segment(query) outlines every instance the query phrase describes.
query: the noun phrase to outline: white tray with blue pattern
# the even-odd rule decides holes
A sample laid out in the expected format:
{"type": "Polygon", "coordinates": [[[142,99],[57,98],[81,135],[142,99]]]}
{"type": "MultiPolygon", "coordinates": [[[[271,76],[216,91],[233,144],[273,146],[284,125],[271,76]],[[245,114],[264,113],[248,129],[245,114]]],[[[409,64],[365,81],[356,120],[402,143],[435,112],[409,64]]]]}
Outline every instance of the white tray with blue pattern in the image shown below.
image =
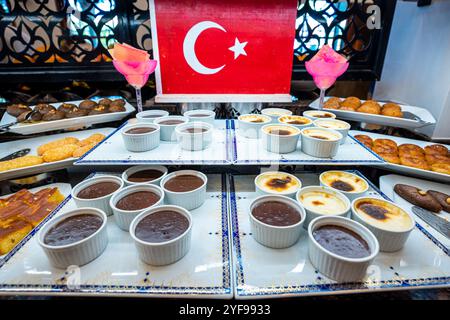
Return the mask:
{"type": "MultiPolygon", "coordinates": [[[[450,287],[450,260],[449,251],[422,226],[417,223],[405,246],[401,251],[393,253],[380,253],[376,258],[373,265],[368,268],[367,276],[363,281],[354,283],[338,283],[319,273],[310,263],[307,250],[307,232],[303,233],[298,243],[288,249],[271,249],[263,246],[255,241],[250,233],[249,218],[249,206],[252,200],[256,198],[254,183],[254,176],[230,176],[230,211],[232,223],[233,245],[234,289],[235,299],[246,299],[277,298],[295,296],[328,295],[350,293],[373,292],[392,290],[450,287]]],[[[297,175],[305,185],[319,185],[318,174],[305,173],[297,175]]],[[[384,194],[372,184],[367,194],[387,198],[384,194]]]]}
{"type": "Polygon", "coordinates": [[[291,153],[285,154],[274,153],[267,151],[264,147],[261,139],[249,139],[240,134],[238,121],[229,120],[230,136],[230,143],[232,162],[237,165],[266,165],[274,163],[285,164],[308,165],[373,165],[375,164],[382,165],[386,162],[373,152],[365,148],[355,139],[349,136],[344,144],[340,146],[337,155],[332,158],[318,158],[307,155],[301,151],[301,143],[300,138],[298,143],[297,150],[291,153]]]}
{"type": "Polygon", "coordinates": [[[190,151],[182,150],[177,142],[168,142],[162,141],[158,147],[152,150],[144,152],[131,152],[125,149],[120,130],[128,123],[137,121],[133,119],[123,124],[109,135],[105,140],[83,156],[74,164],[79,165],[130,165],[159,164],[168,165],[172,164],[183,165],[189,165],[196,164],[200,165],[229,164],[228,145],[228,133],[225,120],[216,120],[213,135],[213,142],[209,147],[204,150],[196,151],[190,151]]]}
{"type": "MultiPolygon", "coordinates": [[[[168,266],[160,267],[153,267],[145,264],[139,260],[130,234],[116,227],[113,216],[108,217],[108,229],[109,243],[104,253],[92,262],[80,268],[58,269],[52,267],[37,242],[35,234],[40,227],[36,229],[28,236],[0,262],[0,295],[27,295],[124,296],[197,298],[231,298],[233,294],[231,280],[231,260],[229,234],[229,221],[226,191],[226,175],[208,175],[207,200],[201,207],[191,211],[193,219],[192,239],[191,248],[187,255],[177,262],[168,266]]],[[[76,207],[72,198],[68,197],[60,208],[51,214],[46,221],[76,207]]]]}

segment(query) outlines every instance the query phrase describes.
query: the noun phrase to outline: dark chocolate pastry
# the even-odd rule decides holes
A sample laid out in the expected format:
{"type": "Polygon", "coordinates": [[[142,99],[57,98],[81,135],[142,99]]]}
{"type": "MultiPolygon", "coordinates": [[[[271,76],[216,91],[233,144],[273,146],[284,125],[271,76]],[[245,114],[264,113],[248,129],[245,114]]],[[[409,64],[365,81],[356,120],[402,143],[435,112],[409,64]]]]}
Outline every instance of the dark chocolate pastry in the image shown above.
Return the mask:
{"type": "Polygon", "coordinates": [[[112,100],[108,98],[103,98],[99,100],[98,103],[100,105],[109,106],[111,104],[112,100]]]}
{"type": "Polygon", "coordinates": [[[412,204],[416,205],[427,210],[437,213],[441,211],[442,207],[437,200],[433,197],[427,192],[416,187],[403,184],[396,184],[394,187],[394,191],[400,196],[404,199],[412,204]]]}
{"type": "Polygon", "coordinates": [[[97,103],[91,100],[84,100],[79,104],[78,108],[84,110],[91,110],[97,106],[97,103]]]}
{"type": "Polygon", "coordinates": [[[427,192],[434,198],[435,198],[442,207],[444,211],[450,213],[450,195],[438,191],[430,190],[427,192]]]}
{"type": "Polygon", "coordinates": [[[58,110],[54,109],[56,110],[51,110],[45,114],[43,114],[42,119],[44,121],[51,121],[60,120],[65,118],[65,113],[59,110],[58,110]]]}
{"type": "Polygon", "coordinates": [[[21,104],[13,104],[8,106],[6,112],[12,116],[17,117],[25,112],[30,111],[32,110],[28,106],[21,104]]]}
{"type": "Polygon", "coordinates": [[[112,105],[112,103],[109,107],[109,111],[112,112],[122,112],[126,111],[126,108],[124,106],[116,105],[112,105]]]}
{"type": "Polygon", "coordinates": [[[109,106],[111,107],[114,106],[121,106],[121,107],[125,106],[125,101],[122,99],[116,99],[112,101],[109,106]]]}
{"type": "Polygon", "coordinates": [[[89,115],[93,115],[104,114],[109,112],[108,107],[104,105],[100,105],[100,104],[97,106],[89,112],[89,115]]]}
{"type": "Polygon", "coordinates": [[[53,105],[45,104],[40,104],[36,105],[35,109],[37,109],[37,111],[43,115],[44,115],[50,112],[51,111],[56,111],[55,107],[51,106],[53,105]]]}
{"type": "MultiPolygon", "coordinates": [[[[40,112],[36,112],[31,115],[31,117],[26,121],[40,121],[42,118],[42,114],[38,113],[40,112]]],[[[17,117],[17,121],[22,122],[23,120],[24,122],[26,117],[31,111],[27,111],[25,112],[24,112],[17,117]]]]}
{"type": "Polygon", "coordinates": [[[60,105],[57,109],[58,110],[66,113],[70,111],[74,108],[76,108],[76,105],[68,103],[64,103],[60,105]]]}
{"type": "Polygon", "coordinates": [[[83,110],[77,107],[75,107],[70,110],[71,111],[66,112],[66,118],[73,118],[80,117],[88,115],[89,111],[87,110],[83,110]]]}

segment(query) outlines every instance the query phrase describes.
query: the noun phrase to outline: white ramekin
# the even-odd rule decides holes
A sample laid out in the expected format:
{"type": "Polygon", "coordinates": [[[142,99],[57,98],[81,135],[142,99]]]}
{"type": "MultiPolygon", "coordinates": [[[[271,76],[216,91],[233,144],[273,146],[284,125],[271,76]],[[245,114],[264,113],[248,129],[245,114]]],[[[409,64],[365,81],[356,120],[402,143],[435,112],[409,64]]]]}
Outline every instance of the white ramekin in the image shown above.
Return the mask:
{"type": "Polygon", "coordinates": [[[96,208],[85,207],[72,210],[61,215],[53,218],[43,226],[39,232],[37,237],[39,245],[42,247],[50,262],[54,266],[58,268],[65,269],[71,265],[80,266],[87,264],[102,254],[108,244],[107,223],[107,216],[103,211],[96,208]],[[78,215],[80,214],[91,214],[99,216],[103,221],[99,229],[89,236],[79,241],[73,243],[60,246],[53,246],[44,243],[44,237],[51,228],[64,220],[72,216],[78,215]]]}
{"type": "Polygon", "coordinates": [[[379,252],[379,244],[376,238],[371,231],[359,223],[343,217],[329,216],[324,216],[313,219],[308,228],[308,252],[310,261],[315,268],[321,273],[331,279],[341,282],[351,282],[363,279],[366,275],[366,271],[373,261],[379,252]],[[369,256],[362,258],[350,258],[337,255],[322,247],[313,237],[313,232],[318,228],[325,225],[334,225],[347,228],[361,236],[368,243],[371,253],[369,256]]]}
{"type": "Polygon", "coordinates": [[[337,154],[340,144],[341,139],[342,141],[342,134],[334,130],[322,128],[319,129],[332,132],[339,136],[339,139],[335,140],[327,140],[319,139],[305,135],[303,132],[305,130],[310,130],[310,128],[306,128],[301,130],[302,131],[301,138],[301,149],[304,153],[314,157],[321,158],[329,158],[333,157],[337,154]]]}
{"type": "Polygon", "coordinates": [[[210,124],[214,126],[215,115],[216,115],[214,111],[205,109],[196,109],[198,110],[194,110],[186,111],[183,115],[186,117],[192,122],[205,122],[210,124]],[[194,116],[197,114],[204,114],[208,116],[202,117],[198,117],[194,116]]]}
{"type": "Polygon", "coordinates": [[[159,118],[160,117],[169,116],[169,112],[168,112],[164,110],[158,110],[154,109],[156,110],[149,110],[140,112],[136,114],[136,119],[137,117],[138,122],[145,123],[153,123],[155,119],[159,118]],[[143,116],[148,116],[151,115],[158,115],[158,117],[150,118],[146,118],[143,116]]]}
{"type": "Polygon", "coordinates": [[[350,130],[351,126],[350,124],[344,121],[335,119],[318,119],[313,122],[314,126],[321,128],[328,128],[323,126],[320,124],[327,121],[340,124],[345,126],[345,128],[329,128],[340,133],[341,133],[342,137],[344,137],[340,140],[340,144],[344,144],[347,138],[349,130],[350,130]]]}
{"type": "Polygon", "coordinates": [[[318,217],[325,216],[346,216],[349,214],[351,205],[349,199],[340,192],[334,189],[330,188],[326,186],[308,186],[300,189],[297,193],[295,198],[299,203],[301,205],[305,208],[306,214],[305,228],[307,228],[312,220],[318,217]],[[303,205],[300,200],[300,196],[305,193],[313,191],[318,191],[326,193],[333,195],[342,200],[345,206],[345,210],[341,212],[336,212],[328,214],[324,214],[310,209],[303,205]]]}
{"type": "Polygon", "coordinates": [[[161,132],[161,136],[160,137],[162,141],[176,141],[175,126],[182,124],[169,125],[161,124],[162,121],[171,120],[180,120],[184,123],[190,122],[188,118],[184,116],[163,116],[165,117],[161,117],[154,120],[154,123],[158,124],[160,127],[161,132]]]}
{"type": "Polygon", "coordinates": [[[297,242],[301,234],[306,215],[303,207],[299,205],[299,203],[292,199],[284,196],[276,195],[265,195],[257,198],[250,204],[249,211],[249,215],[250,227],[253,238],[259,243],[265,246],[278,249],[290,247],[297,242]],[[300,213],[301,219],[298,223],[290,226],[275,226],[264,223],[255,218],[252,213],[253,208],[259,204],[268,201],[275,201],[282,202],[296,209],[300,213]]]}
{"type": "Polygon", "coordinates": [[[282,119],[287,116],[281,116],[277,118],[278,123],[283,124],[291,125],[301,130],[301,129],[309,127],[313,125],[313,120],[312,120],[309,118],[302,116],[295,116],[293,117],[298,117],[303,118],[309,121],[308,123],[304,124],[294,124],[286,122],[283,122],[282,119]]]}
{"type": "Polygon", "coordinates": [[[362,177],[352,173],[344,171],[332,170],[330,171],[326,171],[321,173],[319,177],[320,184],[321,186],[325,186],[337,191],[343,194],[351,201],[357,198],[362,196],[368,191],[369,187],[369,185],[366,180],[362,177]],[[324,182],[324,176],[328,174],[332,174],[336,172],[337,173],[348,175],[359,179],[364,182],[365,186],[363,190],[356,192],[348,192],[333,188],[333,187],[329,185],[324,182]]]}
{"type": "Polygon", "coordinates": [[[160,137],[161,131],[159,125],[152,123],[136,123],[127,125],[121,129],[121,133],[124,143],[125,147],[128,151],[135,152],[142,152],[151,150],[159,146],[160,142],[160,137]],[[155,130],[151,132],[139,134],[132,134],[125,132],[133,128],[137,128],[144,127],[154,128],[155,130]]]}
{"type": "Polygon", "coordinates": [[[159,185],[159,184],[163,177],[167,175],[168,171],[167,167],[162,166],[152,165],[142,165],[140,166],[134,166],[129,168],[122,173],[122,179],[128,187],[128,185],[131,185],[150,184],[159,185]],[[162,172],[162,175],[158,178],[154,180],[146,182],[133,182],[128,180],[128,177],[133,174],[140,171],[144,171],[145,170],[157,170],[162,172]]]}
{"type": "Polygon", "coordinates": [[[213,127],[210,123],[202,122],[189,122],[176,126],[175,131],[177,139],[180,145],[181,149],[191,151],[196,151],[203,150],[207,148],[211,145],[213,138],[213,127]],[[189,128],[193,128],[206,129],[206,132],[196,133],[190,133],[183,131],[189,128]]]}
{"type": "Polygon", "coordinates": [[[261,117],[266,120],[263,122],[251,122],[242,120],[244,117],[249,116],[256,116],[253,114],[245,114],[238,117],[239,129],[239,134],[243,135],[244,137],[254,139],[258,139],[260,136],[260,129],[265,125],[271,123],[272,120],[271,117],[264,115],[256,115],[261,117]]]}
{"type": "Polygon", "coordinates": [[[261,133],[263,145],[267,151],[274,153],[279,153],[281,154],[294,152],[296,150],[299,138],[301,131],[295,127],[290,125],[282,124],[272,124],[266,125],[261,128],[261,133]],[[271,127],[271,126],[284,127],[288,130],[292,130],[292,129],[296,131],[296,133],[286,136],[279,135],[267,133],[265,129],[271,127]]]}
{"type": "Polygon", "coordinates": [[[201,206],[205,202],[206,198],[206,188],[208,179],[206,175],[198,171],[192,170],[180,170],[171,173],[167,175],[162,179],[160,184],[165,194],[165,199],[166,203],[179,206],[184,208],[188,210],[192,210],[201,206]],[[186,192],[175,192],[168,190],[164,187],[165,183],[172,178],[179,175],[194,175],[201,178],[205,182],[202,186],[194,190],[186,192]]]}
{"type": "Polygon", "coordinates": [[[292,115],[293,114],[291,110],[280,108],[265,108],[261,110],[261,114],[264,115],[268,116],[271,118],[271,122],[273,123],[277,123],[280,116],[288,115],[292,115]]]}
{"type": "Polygon", "coordinates": [[[92,207],[97,208],[105,212],[109,216],[113,213],[111,208],[109,204],[110,198],[118,191],[123,188],[124,184],[123,180],[119,177],[111,175],[99,175],[81,182],[74,187],[71,192],[71,196],[74,200],[78,208],[87,207],[92,207]],[[99,198],[87,199],[78,198],[77,195],[82,189],[99,182],[113,182],[119,184],[119,188],[116,191],[112,193],[99,198]]]}
{"type": "Polygon", "coordinates": [[[256,177],[254,181],[256,193],[258,196],[267,195],[281,195],[286,196],[291,198],[295,198],[295,196],[298,191],[302,186],[302,182],[295,176],[291,174],[284,172],[272,171],[268,171],[262,173],[257,176],[256,177]],[[289,191],[289,190],[281,192],[271,191],[261,188],[258,182],[265,175],[269,175],[272,174],[282,174],[288,176],[292,179],[298,182],[298,187],[293,191],[289,191]]]}
{"type": "Polygon", "coordinates": [[[360,223],[369,229],[375,236],[378,239],[380,247],[380,251],[385,252],[394,252],[399,250],[403,248],[409,236],[415,225],[415,221],[412,215],[398,206],[392,202],[378,198],[370,197],[360,197],[352,201],[351,207],[352,215],[351,214],[352,219],[360,223]],[[372,225],[362,218],[358,213],[355,206],[357,202],[358,202],[364,199],[372,199],[381,200],[390,204],[400,209],[404,212],[410,217],[412,226],[409,230],[398,232],[400,231],[395,231],[385,230],[372,225]]]}
{"type": "Polygon", "coordinates": [[[322,119],[335,119],[336,117],[337,116],[333,113],[328,111],[320,110],[308,110],[303,112],[303,116],[307,117],[313,120],[322,119]],[[314,116],[317,114],[330,114],[330,117],[325,117],[327,118],[322,117],[318,117],[314,116]]]}
{"type": "Polygon", "coordinates": [[[130,234],[134,241],[139,257],[144,263],[158,266],[171,264],[181,259],[186,255],[190,248],[192,224],[192,218],[189,212],[185,209],[178,206],[168,205],[153,207],[139,214],[132,222],[129,230],[130,234]],[[163,211],[167,211],[165,210],[175,211],[183,215],[188,219],[189,223],[188,229],[181,235],[169,241],[157,243],[151,243],[143,241],[136,237],[135,232],[136,227],[141,220],[147,216],[156,212],[163,211]]]}
{"type": "Polygon", "coordinates": [[[140,184],[128,186],[122,189],[118,192],[113,195],[110,200],[110,206],[113,212],[116,224],[124,231],[129,231],[130,224],[134,218],[142,212],[152,207],[157,206],[163,204],[164,198],[164,192],[159,186],[151,184],[140,184]],[[147,191],[152,192],[160,196],[160,199],[154,204],[148,207],[142,209],[136,210],[123,210],[116,207],[117,202],[124,197],[132,193],[140,191],[147,191]]]}

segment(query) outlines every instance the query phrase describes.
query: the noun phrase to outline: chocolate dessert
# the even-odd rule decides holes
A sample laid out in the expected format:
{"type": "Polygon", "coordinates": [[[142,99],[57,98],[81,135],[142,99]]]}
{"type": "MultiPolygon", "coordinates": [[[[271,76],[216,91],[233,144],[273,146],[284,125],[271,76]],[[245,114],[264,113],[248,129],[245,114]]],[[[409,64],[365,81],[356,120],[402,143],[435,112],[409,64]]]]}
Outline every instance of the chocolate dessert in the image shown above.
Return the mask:
{"type": "Polygon", "coordinates": [[[182,120],[177,120],[173,119],[175,120],[164,120],[159,122],[158,124],[163,125],[176,125],[184,123],[184,121],[182,120]]]}
{"type": "Polygon", "coordinates": [[[377,205],[368,202],[364,202],[362,201],[360,202],[355,206],[369,216],[377,220],[383,220],[388,218],[387,215],[390,212],[387,209],[377,205]]]}
{"type": "Polygon", "coordinates": [[[330,183],[330,186],[336,189],[346,192],[351,192],[355,190],[353,186],[350,184],[344,181],[338,180],[334,180],[334,181],[330,183]]]}
{"type": "Polygon", "coordinates": [[[66,113],[70,111],[75,108],[76,108],[76,105],[68,103],[63,103],[56,109],[58,110],[66,113]]]}
{"type": "Polygon", "coordinates": [[[90,236],[96,232],[101,226],[103,222],[102,218],[93,214],[85,214],[81,214],[69,217],[63,220],[51,228],[44,237],[44,243],[53,246],[61,246],[77,242],[90,236]]]}
{"type": "Polygon", "coordinates": [[[132,174],[127,177],[127,180],[131,182],[136,182],[136,183],[153,181],[154,180],[159,178],[164,174],[161,171],[152,169],[147,169],[149,170],[144,170],[136,172],[132,174]]]}
{"type": "Polygon", "coordinates": [[[48,112],[44,114],[43,113],[42,120],[45,121],[51,121],[60,120],[65,118],[65,113],[59,110],[53,109],[48,112]]]}
{"type": "Polygon", "coordinates": [[[48,104],[42,103],[44,104],[39,104],[33,109],[36,110],[43,115],[44,115],[50,112],[51,111],[56,110],[55,107],[52,106],[48,104]]]}
{"type": "Polygon", "coordinates": [[[288,226],[296,224],[301,221],[301,215],[296,209],[289,205],[283,202],[277,201],[267,201],[261,203],[254,207],[251,213],[256,219],[266,224],[274,226],[288,226]]]}
{"type": "Polygon", "coordinates": [[[13,105],[9,105],[6,110],[7,113],[14,117],[17,117],[25,112],[28,112],[32,110],[28,106],[21,104],[11,104],[13,105]]]}
{"type": "Polygon", "coordinates": [[[184,233],[189,228],[189,220],[183,215],[177,212],[168,210],[163,210],[151,214],[142,219],[137,225],[135,231],[136,238],[146,242],[155,243],[165,242],[176,238],[184,233]]]}
{"type": "Polygon", "coordinates": [[[126,131],[126,133],[131,134],[142,134],[152,132],[156,130],[155,128],[149,127],[135,127],[137,128],[132,128],[126,131]]]}
{"type": "Polygon", "coordinates": [[[86,110],[81,109],[77,107],[73,107],[73,108],[67,111],[66,112],[66,118],[71,118],[82,117],[88,115],[88,111],[86,110]]]}
{"type": "Polygon", "coordinates": [[[112,193],[119,189],[120,185],[114,182],[104,181],[106,182],[99,182],[91,185],[84,188],[80,191],[78,192],[77,197],[83,199],[92,199],[102,197],[112,193]]]}
{"type": "Polygon", "coordinates": [[[286,178],[273,178],[269,180],[266,182],[266,186],[272,189],[276,189],[280,191],[287,188],[287,185],[291,183],[292,179],[288,176],[284,177],[286,178]]]}
{"type": "Polygon", "coordinates": [[[120,199],[116,204],[117,209],[132,211],[130,210],[139,210],[150,207],[160,200],[160,196],[153,192],[149,191],[138,191],[129,194],[120,199]]]}
{"type": "Polygon", "coordinates": [[[199,188],[204,185],[204,180],[199,177],[194,175],[190,175],[186,174],[187,175],[177,175],[170,179],[164,184],[164,188],[165,188],[170,191],[175,192],[188,192],[199,188]]]}
{"type": "Polygon", "coordinates": [[[79,104],[78,108],[85,110],[91,110],[97,106],[97,103],[91,100],[84,100],[79,104]]]}
{"type": "Polygon", "coordinates": [[[337,255],[349,258],[363,258],[369,256],[371,253],[369,246],[365,240],[358,234],[347,228],[335,225],[324,225],[313,231],[313,237],[323,248],[337,255]]]}

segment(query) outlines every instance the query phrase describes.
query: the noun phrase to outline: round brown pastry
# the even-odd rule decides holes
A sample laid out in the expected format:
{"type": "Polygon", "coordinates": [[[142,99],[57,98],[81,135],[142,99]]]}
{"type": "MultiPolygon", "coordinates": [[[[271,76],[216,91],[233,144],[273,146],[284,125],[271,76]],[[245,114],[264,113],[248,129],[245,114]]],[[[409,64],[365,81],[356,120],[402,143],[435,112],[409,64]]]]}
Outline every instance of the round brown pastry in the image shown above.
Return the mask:
{"type": "Polygon", "coordinates": [[[50,112],[51,111],[56,111],[55,107],[54,107],[51,105],[43,103],[44,104],[40,104],[36,105],[35,109],[37,109],[37,111],[43,115],[44,115],[50,112]]]}
{"type": "Polygon", "coordinates": [[[358,107],[361,105],[361,102],[359,98],[352,96],[348,97],[343,101],[343,103],[350,104],[351,104],[358,107]]]}
{"type": "Polygon", "coordinates": [[[103,98],[99,100],[98,103],[100,105],[109,106],[111,104],[112,100],[108,98],[103,98]]]}
{"type": "Polygon", "coordinates": [[[378,145],[391,147],[391,148],[396,150],[397,152],[397,143],[394,141],[390,139],[377,139],[373,141],[373,145],[375,146],[379,146],[378,145]]]}
{"type": "Polygon", "coordinates": [[[340,105],[339,102],[335,101],[329,102],[328,101],[324,103],[323,108],[330,109],[339,109],[340,105]]]}
{"type": "Polygon", "coordinates": [[[84,100],[79,104],[78,108],[84,110],[91,110],[98,105],[97,104],[97,103],[91,100],[84,100]]]}
{"type": "Polygon", "coordinates": [[[401,164],[400,161],[400,159],[397,154],[391,153],[377,153],[378,155],[386,161],[390,163],[397,164],[401,164]]]}
{"type": "Polygon", "coordinates": [[[426,154],[425,157],[427,163],[431,165],[435,163],[446,163],[450,164],[450,157],[437,154],[426,154]]]}
{"type": "Polygon", "coordinates": [[[448,156],[449,155],[449,151],[446,146],[438,144],[435,144],[427,146],[424,148],[425,154],[436,155],[448,156]]]}
{"type": "Polygon", "coordinates": [[[356,112],[357,107],[346,105],[341,104],[341,108],[340,106],[339,110],[349,111],[352,111],[356,112]]]}
{"type": "Polygon", "coordinates": [[[109,112],[122,112],[126,111],[126,108],[124,106],[116,105],[110,105],[109,108],[109,112]]]}
{"type": "Polygon", "coordinates": [[[372,148],[373,144],[373,142],[372,138],[366,135],[356,135],[353,137],[365,145],[370,148],[372,148]]]}
{"type": "Polygon", "coordinates": [[[378,154],[381,153],[396,155],[398,155],[398,152],[396,147],[393,147],[389,145],[376,145],[374,144],[372,148],[373,151],[378,154]]]}
{"type": "Polygon", "coordinates": [[[419,156],[424,157],[424,150],[420,147],[416,145],[412,144],[403,144],[398,147],[399,154],[400,156],[404,155],[415,156],[419,156]]]}
{"type": "Polygon", "coordinates": [[[436,172],[445,174],[450,175],[450,164],[444,163],[436,163],[431,165],[431,170],[436,172]]]}
{"type": "Polygon", "coordinates": [[[99,105],[94,108],[90,111],[88,115],[95,115],[108,113],[109,111],[107,106],[99,104],[99,105]]]}
{"type": "Polygon", "coordinates": [[[66,113],[67,112],[71,111],[74,108],[76,108],[76,105],[68,103],[64,103],[60,105],[57,109],[58,110],[66,113]]]}
{"type": "Polygon", "coordinates": [[[403,112],[402,114],[401,108],[398,104],[392,103],[387,103],[382,106],[381,113],[382,115],[394,117],[403,117],[403,112]]]}
{"type": "Polygon", "coordinates": [[[24,113],[24,112],[31,111],[31,108],[23,104],[11,104],[13,105],[9,105],[6,110],[7,113],[14,117],[17,117],[24,113]]]}
{"type": "MultiPolygon", "coordinates": [[[[38,112],[36,112],[31,115],[31,117],[26,121],[40,121],[42,119],[42,115],[38,112]]],[[[27,111],[21,114],[17,117],[17,121],[20,122],[25,121],[26,116],[33,111],[27,111]]]]}
{"type": "Polygon", "coordinates": [[[381,112],[381,106],[376,102],[371,100],[363,103],[356,111],[359,112],[373,114],[380,114],[381,112]]]}
{"type": "Polygon", "coordinates": [[[420,157],[413,157],[402,155],[400,155],[400,160],[401,164],[407,166],[411,167],[425,170],[429,170],[431,168],[430,167],[424,159],[420,157]]]}
{"type": "Polygon", "coordinates": [[[123,99],[116,99],[112,101],[109,105],[110,107],[113,106],[123,106],[121,107],[125,106],[125,100],[123,99]]]}
{"type": "Polygon", "coordinates": [[[73,118],[80,117],[88,115],[89,111],[88,110],[84,110],[79,108],[75,106],[75,107],[71,109],[71,110],[66,113],[66,118],[73,118]]]}
{"type": "Polygon", "coordinates": [[[58,110],[54,109],[56,110],[51,110],[45,114],[43,114],[42,119],[44,121],[51,121],[60,120],[65,118],[65,113],[59,110],[58,110]]]}

